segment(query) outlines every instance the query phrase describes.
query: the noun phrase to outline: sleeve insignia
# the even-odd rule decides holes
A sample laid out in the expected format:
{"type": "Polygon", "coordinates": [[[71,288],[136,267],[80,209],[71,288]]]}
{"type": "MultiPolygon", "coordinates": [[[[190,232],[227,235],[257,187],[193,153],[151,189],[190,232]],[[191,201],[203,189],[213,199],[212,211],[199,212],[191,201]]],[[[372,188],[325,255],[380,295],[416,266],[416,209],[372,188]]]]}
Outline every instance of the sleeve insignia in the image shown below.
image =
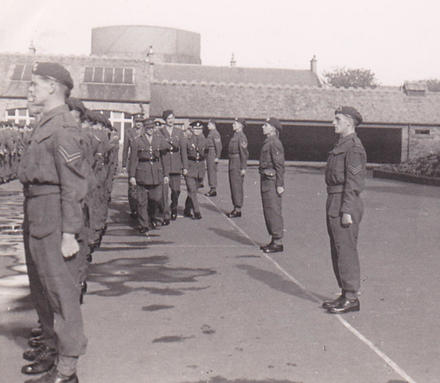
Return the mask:
{"type": "Polygon", "coordinates": [[[61,145],[59,145],[58,148],[58,153],[63,157],[67,164],[77,160],[81,158],[81,152],[76,152],[72,154],[69,154],[65,148],[61,145]]]}
{"type": "Polygon", "coordinates": [[[354,175],[355,175],[359,174],[362,170],[362,164],[357,165],[359,166],[354,166],[350,165],[348,166],[348,170],[354,175]]]}
{"type": "Polygon", "coordinates": [[[243,141],[239,143],[241,144],[240,145],[244,148],[247,148],[248,144],[247,146],[247,142],[243,141]]]}

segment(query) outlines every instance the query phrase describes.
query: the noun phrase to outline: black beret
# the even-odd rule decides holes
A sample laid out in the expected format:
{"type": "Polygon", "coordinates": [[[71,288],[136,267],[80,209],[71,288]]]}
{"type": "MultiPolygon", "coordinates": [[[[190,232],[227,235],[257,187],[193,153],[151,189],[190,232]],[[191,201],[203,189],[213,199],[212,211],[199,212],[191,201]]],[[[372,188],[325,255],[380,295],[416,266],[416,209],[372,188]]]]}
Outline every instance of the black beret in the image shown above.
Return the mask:
{"type": "Polygon", "coordinates": [[[235,118],[235,121],[241,123],[245,128],[246,126],[246,121],[244,119],[240,118],[235,118]]]}
{"type": "Polygon", "coordinates": [[[85,115],[86,111],[86,108],[81,100],[77,98],[73,97],[69,97],[66,101],[67,106],[68,104],[69,110],[75,110],[80,112],[82,116],[85,115]]]}
{"type": "Polygon", "coordinates": [[[200,128],[200,130],[204,126],[202,121],[198,120],[196,120],[192,122],[191,121],[190,126],[193,128],[200,128]]]}
{"type": "Polygon", "coordinates": [[[280,121],[276,118],[272,117],[266,120],[267,123],[275,128],[279,131],[281,132],[282,128],[280,121]]]}
{"type": "Polygon", "coordinates": [[[85,119],[93,123],[97,123],[99,119],[98,112],[91,110],[86,110],[85,117],[85,119]]]}
{"type": "Polygon", "coordinates": [[[48,77],[54,79],[60,83],[64,85],[71,90],[73,87],[73,81],[71,76],[69,72],[61,65],[57,63],[49,62],[34,62],[32,69],[32,74],[48,77]]]}
{"type": "Polygon", "coordinates": [[[335,115],[338,114],[343,114],[352,117],[355,122],[356,126],[362,123],[363,120],[361,115],[354,107],[346,106],[341,106],[335,110],[335,115]]]}
{"type": "Polygon", "coordinates": [[[163,111],[162,116],[162,117],[165,121],[168,117],[169,116],[172,114],[174,115],[174,114],[173,110],[169,110],[171,109],[163,111]]]}

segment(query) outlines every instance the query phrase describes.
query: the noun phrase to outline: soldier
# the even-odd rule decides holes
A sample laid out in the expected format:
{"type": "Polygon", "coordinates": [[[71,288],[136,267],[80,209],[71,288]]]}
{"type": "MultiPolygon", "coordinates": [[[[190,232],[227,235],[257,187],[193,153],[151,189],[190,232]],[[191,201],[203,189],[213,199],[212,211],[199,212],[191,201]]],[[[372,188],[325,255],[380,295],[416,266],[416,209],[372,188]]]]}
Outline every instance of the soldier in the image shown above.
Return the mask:
{"type": "Polygon", "coordinates": [[[217,188],[217,166],[222,150],[222,145],[221,138],[220,134],[216,128],[216,124],[214,120],[209,120],[207,126],[209,132],[207,137],[208,143],[208,150],[206,159],[206,163],[208,178],[208,183],[211,189],[204,195],[209,197],[213,197],[217,195],[216,186],[217,188]]]}
{"type": "Polygon", "coordinates": [[[55,368],[51,368],[54,362],[53,354],[50,361],[46,355],[29,365],[23,367],[22,372],[29,374],[41,373],[50,369],[48,373],[36,380],[27,383],[78,383],[76,372],[78,357],[84,353],[87,341],[84,334],[80,303],[81,290],[78,279],[78,256],[79,247],[76,237],[81,231],[83,226],[82,201],[87,191],[87,181],[84,168],[79,128],[65,104],[65,100],[73,86],[73,82],[68,71],[59,64],[42,62],[34,64],[29,92],[36,105],[42,105],[42,114],[20,163],[18,176],[24,187],[24,222],[23,226],[25,249],[30,252],[28,259],[29,265],[35,272],[39,286],[39,302],[46,301],[51,315],[51,323],[48,331],[57,353],[57,360],[55,368]]]}
{"type": "Polygon", "coordinates": [[[267,230],[271,236],[271,243],[260,247],[266,253],[282,252],[284,248],[282,243],[283,233],[282,200],[282,195],[284,192],[284,149],[279,137],[279,133],[282,128],[278,119],[270,117],[262,127],[263,133],[266,137],[261,150],[260,157],[259,171],[260,175],[260,186],[263,209],[264,216],[267,230]]]}
{"type": "MultiPolygon", "coordinates": [[[[134,124],[134,128],[126,128],[124,138],[123,144],[122,163],[122,168],[126,173],[127,164],[129,161],[129,156],[132,152],[132,142],[134,138],[142,133],[144,118],[143,113],[136,113],[133,118],[134,124]]],[[[136,188],[128,182],[128,199],[131,217],[135,219],[137,218],[136,195],[136,188]]]]}
{"type": "Polygon", "coordinates": [[[169,180],[169,163],[164,160],[163,154],[169,149],[169,145],[161,133],[154,133],[154,122],[148,119],[145,123],[144,133],[136,137],[132,142],[132,153],[130,157],[129,168],[129,183],[136,188],[138,212],[139,230],[142,234],[148,232],[152,227],[151,222],[155,215],[149,217],[148,208],[149,201],[153,205],[152,212],[157,211],[159,205],[162,197],[162,184],[168,184],[169,180]]]}
{"type": "Polygon", "coordinates": [[[198,201],[197,195],[200,184],[202,183],[205,172],[205,167],[204,163],[207,146],[207,141],[203,134],[203,121],[195,121],[190,124],[191,135],[188,139],[187,146],[188,168],[188,172],[185,178],[186,182],[188,195],[185,203],[184,216],[187,217],[192,217],[192,211],[194,211],[194,219],[201,219],[200,207],[198,201]]]}
{"type": "Polygon", "coordinates": [[[168,153],[166,161],[169,161],[170,165],[169,182],[169,187],[171,190],[171,203],[169,207],[168,202],[168,185],[165,185],[164,197],[165,203],[164,220],[175,220],[177,216],[178,199],[180,194],[181,179],[181,175],[187,176],[188,161],[187,158],[187,141],[182,130],[178,128],[174,127],[175,117],[172,110],[164,110],[162,117],[166,124],[162,129],[162,133],[166,140],[170,145],[170,149],[168,153]]]}
{"type": "Polygon", "coordinates": [[[229,143],[228,149],[229,163],[228,170],[232,202],[234,207],[232,211],[226,214],[230,218],[241,217],[242,213],[241,210],[243,203],[243,185],[249,153],[247,148],[248,144],[247,138],[242,129],[246,126],[246,121],[237,117],[234,121],[232,126],[234,134],[229,143]]]}
{"type": "Polygon", "coordinates": [[[362,116],[354,107],[342,106],[335,111],[335,117],[333,122],[335,133],[339,135],[339,139],[333,149],[329,154],[325,176],[328,196],[326,206],[327,227],[330,240],[331,253],[334,272],[339,286],[342,290],[341,294],[337,299],[323,302],[322,307],[327,309],[329,313],[343,313],[360,310],[360,303],[358,297],[358,293],[360,289],[360,269],[357,243],[359,228],[363,213],[363,205],[360,194],[364,188],[366,171],[366,152],[354,129],[362,122],[362,116]]]}

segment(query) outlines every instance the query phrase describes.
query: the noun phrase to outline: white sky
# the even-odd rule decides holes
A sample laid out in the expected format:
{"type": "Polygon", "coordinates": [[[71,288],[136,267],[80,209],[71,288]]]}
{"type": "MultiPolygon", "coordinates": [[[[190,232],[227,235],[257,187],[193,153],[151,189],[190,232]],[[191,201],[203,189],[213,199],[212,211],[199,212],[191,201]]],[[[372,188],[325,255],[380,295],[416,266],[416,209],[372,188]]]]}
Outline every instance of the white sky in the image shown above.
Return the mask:
{"type": "Polygon", "coordinates": [[[2,0],[0,6],[0,52],[26,52],[32,39],[39,53],[70,54],[90,54],[92,27],[112,25],[153,25],[184,29],[201,33],[202,65],[228,65],[233,51],[238,66],[308,69],[311,57],[316,53],[319,73],[339,67],[372,69],[381,85],[400,85],[406,80],[440,78],[440,52],[439,48],[440,28],[440,0],[362,0],[263,0],[72,0],[2,0]]]}

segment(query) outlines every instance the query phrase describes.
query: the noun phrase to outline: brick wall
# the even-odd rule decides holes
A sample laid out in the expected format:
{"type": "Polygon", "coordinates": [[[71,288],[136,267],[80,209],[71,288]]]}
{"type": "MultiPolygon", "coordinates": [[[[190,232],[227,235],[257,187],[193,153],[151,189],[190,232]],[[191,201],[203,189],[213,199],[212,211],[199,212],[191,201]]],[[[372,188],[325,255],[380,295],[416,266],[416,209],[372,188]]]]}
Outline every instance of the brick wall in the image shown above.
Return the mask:
{"type": "Polygon", "coordinates": [[[408,160],[424,156],[429,154],[438,153],[440,152],[440,126],[433,127],[431,126],[410,126],[408,133],[408,160]]]}

